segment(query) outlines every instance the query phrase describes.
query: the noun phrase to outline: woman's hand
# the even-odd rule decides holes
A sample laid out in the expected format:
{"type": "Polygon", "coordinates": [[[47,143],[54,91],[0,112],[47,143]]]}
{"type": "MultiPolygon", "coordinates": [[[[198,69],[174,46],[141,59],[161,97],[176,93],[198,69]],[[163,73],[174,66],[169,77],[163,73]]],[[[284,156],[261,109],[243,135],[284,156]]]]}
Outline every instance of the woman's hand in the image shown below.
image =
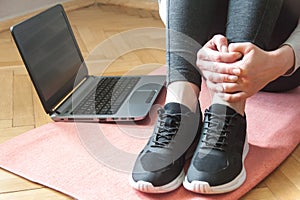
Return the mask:
{"type": "Polygon", "coordinates": [[[235,82],[238,80],[238,75],[240,75],[241,71],[238,66],[230,65],[228,64],[234,62],[241,58],[242,55],[238,52],[228,52],[228,43],[226,37],[219,35],[215,35],[212,39],[205,44],[197,53],[197,63],[196,63],[199,68],[201,72],[203,77],[206,81],[209,86],[215,87],[216,83],[235,82]]]}
{"type": "Polygon", "coordinates": [[[228,48],[229,52],[239,52],[244,56],[241,60],[231,64],[234,66],[238,66],[241,70],[241,73],[237,81],[233,83],[227,83],[225,82],[216,84],[218,85],[219,94],[225,101],[232,102],[236,102],[247,98],[253,95],[259,91],[270,82],[283,75],[294,65],[294,54],[293,49],[289,46],[283,46],[278,49],[274,51],[265,51],[261,49],[255,45],[251,43],[231,43],[228,48]]]}
{"type": "Polygon", "coordinates": [[[271,81],[286,73],[294,64],[294,54],[293,49],[289,46],[285,45],[274,51],[265,51],[251,43],[233,43],[228,46],[227,39],[221,35],[216,35],[200,49],[197,55],[197,64],[209,88],[210,89],[215,92],[227,102],[237,102],[245,99],[255,94],[271,81]]]}

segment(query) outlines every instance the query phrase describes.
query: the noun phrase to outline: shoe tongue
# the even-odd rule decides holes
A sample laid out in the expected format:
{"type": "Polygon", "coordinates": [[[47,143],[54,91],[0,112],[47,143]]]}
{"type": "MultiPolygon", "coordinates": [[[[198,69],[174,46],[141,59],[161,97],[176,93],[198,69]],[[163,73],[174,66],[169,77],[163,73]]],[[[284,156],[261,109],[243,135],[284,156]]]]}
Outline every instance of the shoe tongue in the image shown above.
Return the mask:
{"type": "Polygon", "coordinates": [[[210,109],[209,107],[210,112],[220,115],[232,115],[236,114],[236,111],[228,106],[220,104],[214,104],[210,106],[210,109]]]}
{"type": "Polygon", "coordinates": [[[164,107],[165,112],[171,114],[177,114],[191,112],[189,108],[184,105],[177,103],[167,103],[164,107]]]}

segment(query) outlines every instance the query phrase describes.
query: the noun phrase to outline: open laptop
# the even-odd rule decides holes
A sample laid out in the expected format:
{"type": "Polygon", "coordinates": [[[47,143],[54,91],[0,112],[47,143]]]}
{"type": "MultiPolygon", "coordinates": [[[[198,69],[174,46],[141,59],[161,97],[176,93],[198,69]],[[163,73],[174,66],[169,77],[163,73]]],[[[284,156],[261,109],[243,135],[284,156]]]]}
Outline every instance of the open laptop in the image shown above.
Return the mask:
{"type": "Polygon", "coordinates": [[[88,70],[71,28],[65,12],[61,5],[57,5],[29,19],[10,28],[15,42],[44,108],[54,121],[94,121],[98,122],[113,121],[127,121],[140,120],[146,117],[163,86],[165,81],[165,76],[123,76],[119,77],[97,76],[92,76],[88,74],[88,70]]]}

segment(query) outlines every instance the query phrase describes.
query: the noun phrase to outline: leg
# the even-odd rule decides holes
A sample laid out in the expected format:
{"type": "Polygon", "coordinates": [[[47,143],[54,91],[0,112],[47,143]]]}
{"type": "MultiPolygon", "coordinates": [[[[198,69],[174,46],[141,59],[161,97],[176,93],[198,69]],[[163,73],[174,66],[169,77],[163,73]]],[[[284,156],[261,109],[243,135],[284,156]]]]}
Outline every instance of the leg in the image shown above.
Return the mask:
{"type": "Polygon", "coordinates": [[[266,86],[262,89],[262,91],[269,92],[285,92],[294,89],[299,86],[300,86],[300,69],[299,69],[290,76],[283,76],[271,82],[266,86]]]}
{"type": "MultiPolygon", "coordinates": [[[[299,11],[300,7],[300,1],[294,0],[285,0],[279,18],[277,22],[270,41],[268,45],[268,49],[272,50],[278,48],[281,44],[285,42],[296,27],[298,23],[298,20],[300,15],[299,11]]],[[[283,76],[271,82],[261,90],[267,92],[284,92],[295,88],[300,86],[300,69],[299,69],[290,76],[283,76]]]]}
{"type": "Polygon", "coordinates": [[[228,15],[228,21],[227,26],[226,35],[230,43],[239,42],[250,42],[258,46],[263,49],[266,49],[269,42],[281,10],[283,0],[230,0],[228,15]]]}
{"type": "MultiPolygon", "coordinates": [[[[225,102],[214,94],[213,103],[205,113],[204,118],[204,123],[201,138],[192,160],[185,180],[183,184],[189,190],[200,193],[211,194],[230,192],[236,189],[242,185],[246,178],[246,172],[244,166],[244,160],[248,151],[248,144],[246,138],[246,118],[243,114],[246,101],[233,104],[225,102]]],[[[267,46],[281,9],[281,0],[229,0],[228,17],[226,35],[230,43],[239,42],[251,42],[263,48],[267,46]]]]}
{"type": "MultiPolygon", "coordinates": [[[[251,42],[260,47],[266,50],[273,50],[277,48],[286,41],[297,25],[300,12],[299,14],[300,3],[296,0],[273,0],[251,1],[247,1],[231,0],[230,4],[231,12],[229,9],[228,24],[226,34],[230,41],[231,42],[251,42]],[[244,12],[239,12],[243,5],[241,5],[242,2],[250,8],[244,12]],[[239,20],[243,16],[249,16],[245,23],[239,20]],[[240,23],[242,27],[237,30],[235,25],[240,23]],[[250,15],[249,12],[255,12],[255,15],[250,15]],[[250,20],[250,23],[246,22],[250,20]]],[[[299,78],[300,74],[299,70],[291,76],[287,77],[281,77],[267,85],[263,90],[264,91],[280,92],[289,90],[299,86],[300,84],[299,78]]],[[[239,103],[243,105],[243,102],[239,103]]]]}
{"type": "MultiPolygon", "coordinates": [[[[266,49],[268,45],[281,10],[282,6],[282,0],[230,0],[228,12],[228,19],[226,32],[226,36],[230,43],[239,42],[250,42],[260,47],[261,48],[266,49]]],[[[235,103],[229,103],[220,98],[218,95],[214,95],[213,99],[213,103],[219,103],[224,104],[233,108],[239,113],[243,115],[246,101],[243,101],[235,103]]]]}
{"type": "Polygon", "coordinates": [[[190,0],[188,1],[176,0],[167,1],[168,5],[167,20],[167,56],[168,78],[168,89],[166,103],[173,102],[181,103],[188,106],[191,110],[195,111],[198,99],[201,82],[201,77],[195,65],[197,52],[206,41],[216,33],[224,33],[226,20],[228,1],[208,0],[190,0]],[[218,12],[218,16],[214,14],[218,12]]]}
{"type": "MultiPolygon", "coordinates": [[[[167,3],[168,12],[167,17],[167,57],[168,75],[167,80],[167,97],[165,107],[159,110],[157,122],[154,128],[154,131],[147,144],[137,158],[132,174],[130,183],[135,188],[143,192],[156,193],[168,192],[175,189],[181,185],[184,178],[184,171],[183,169],[185,162],[193,152],[199,140],[202,124],[202,116],[198,102],[198,98],[201,82],[201,76],[195,66],[196,62],[196,55],[202,44],[206,42],[213,27],[210,21],[214,16],[215,10],[220,5],[219,0],[191,0],[187,1],[179,0],[168,0],[167,3]]],[[[224,11],[227,11],[227,7],[224,7],[224,11]]]]}

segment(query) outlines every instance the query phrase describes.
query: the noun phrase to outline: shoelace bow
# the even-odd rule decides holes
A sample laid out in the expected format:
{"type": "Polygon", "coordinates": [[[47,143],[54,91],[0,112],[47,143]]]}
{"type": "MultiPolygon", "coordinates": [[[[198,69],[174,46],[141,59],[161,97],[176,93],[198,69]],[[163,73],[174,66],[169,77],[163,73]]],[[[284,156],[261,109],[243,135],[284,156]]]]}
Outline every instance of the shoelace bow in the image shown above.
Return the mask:
{"type": "Polygon", "coordinates": [[[158,122],[157,132],[156,132],[152,142],[153,142],[153,146],[152,144],[151,147],[158,147],[162,148],[169,144],[176,134],[179,128],[182,114],[176,114],[164,113],[166,112],[162,109],[158,110],[158,122]]]}
{"type": "Polygon", "coordinates": [[[230,119],[232,116],[217,115],[217,114],[207,111],[206,110],[206,114],[210,117],[208,121],[204,120],[204,128],[202,141],[202,148],[213,149],[224,151],[224,146],[228,145],[227,144],[226,139],[227,141],[227,136],[229,132],[228,128],[229,126],[230,119]],[[224,122],[222,123],[220,125],[220,122],[224,122]]]}

